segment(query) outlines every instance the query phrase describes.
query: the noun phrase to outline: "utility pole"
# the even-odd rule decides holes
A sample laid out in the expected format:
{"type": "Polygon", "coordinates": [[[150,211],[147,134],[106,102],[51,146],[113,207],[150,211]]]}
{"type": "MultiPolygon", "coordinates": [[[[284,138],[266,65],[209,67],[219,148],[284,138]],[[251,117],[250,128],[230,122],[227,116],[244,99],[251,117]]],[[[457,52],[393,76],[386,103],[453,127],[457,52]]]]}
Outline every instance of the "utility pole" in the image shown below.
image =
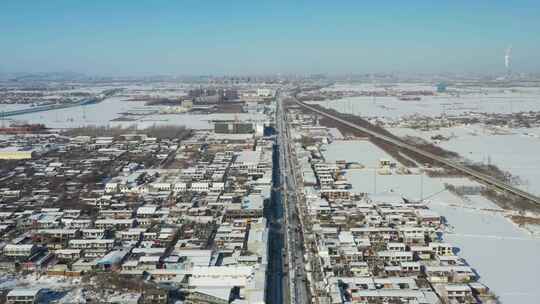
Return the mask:
{"type": "Polygon", "coordinates": [[[510,102],[510,113],[512,116],[513,112],[513,100],[511,97],[510,102]]]}
{"type": "Polygon", "coordinates": [[[374,171],[374,189],[373,194],[376,194],[377,190],[377,169],[375,166],[374,171]]]}
{"type": "Polygon", "coordinates": [[[420,175],[420,200],[422,204],[423,202],[423,173],[421,170],[420,175]]]}

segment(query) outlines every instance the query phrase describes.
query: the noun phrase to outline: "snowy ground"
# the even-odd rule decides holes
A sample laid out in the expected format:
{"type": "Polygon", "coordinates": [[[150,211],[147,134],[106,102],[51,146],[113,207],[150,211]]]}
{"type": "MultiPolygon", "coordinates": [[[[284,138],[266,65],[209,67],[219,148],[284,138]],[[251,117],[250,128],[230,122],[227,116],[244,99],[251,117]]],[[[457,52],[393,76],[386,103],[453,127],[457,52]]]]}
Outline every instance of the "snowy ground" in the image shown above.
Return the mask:
{"type": "MultiPolygon", "coordinates": [[[[48,303],[52,301],[55,303],[64,304],[87,303],[87,298],[98,299],[102,296],[91,287],[96,285],[92,281],[86,285],[82,284],[80,278],[70,278],[46,276],[47,275],[40,276],[32,275],[22,276],[6,275],[0,275],[0,290],[8,290],[16,288],[42,288],[46,290],[44,302],[48,303]]],[[[100,303],[105,300],[106,299],[100,299],[100,303]]]]}
{"type": "Polygon", "coordinates": [[[12,120],[21,122],[36,123],[42,123],[51,128],[71,128],[92,125],[107,125],[109,121],[120,116],[120,112],[125,112],[131,109],[144,107],[145,102],[124,101],[122,97],[111,97],[99,103],[88,105],[33,113],[15,116],[11,117],[12,120]]]}
{"type": "MultiPolygon", "coordinates": [[[[351,113],[364,117],[386,119],[391,121],[412,115],[430,116],[470,114],[472,112],[499,113],[513,113],[523,111],[540,111],[540,88],[536,87],[525,88],[521,87],[511,88],[490,88],[472,87],[458,89],[461,94],[453,95],[444,93],[434,96],[425,96],[419,101],[402,101],[395,97],[353,97],[330,101],[314,102],[323,106],[331,108],[344,113],[351,113]]],[[[463,157],[475,162],[491,163],[521,179],[517,187],[534,194],[540,195],[540,162],[538,156],[540,149],[540,128],[520,129],[487,128],[480,124],[448,128],[426,132],[417,130],[401,128],[388,128],[396,135],[412,135],[428,139],[433,135],[440,134],[453,137],[448,141],[437,143],[442,147],[458,153],[463,157]]],[[[385,87],[367,83],[362,84],[337,84],[325,90],[373,91],[385,91],[385,87]]],[[[390,90],[398,91],[403,90],[434,90],[434,85],[423,83],[404,83],[389,87],[390,90]]]]}
{"type": "Polygon", "coordinates": [[[212,129],[213,127],[212,120],[233,120],[237,119],[242,120],[249,120],[264,121],[268,119],[264,114],[248,113],[225,113],[203,114],[193,114],[185,113],[183,114],[157,114],[140,117],[137,121],[115,121],[110,123],[111,126],[118,126],[127,127],[135,124],[139,128],[144,128],[156,125],[181,125],[191,129],[212,129]]]}
{"type": "Polygon", "coordinates": [[[112,120],[123,116],[122,113],[133,112],[146,112],[153,111],[158,112],[162,106],[145,106],[145,101],[127,101],[125,97],[111,97],[99,103],[89,105],[20,115],[11,117],[6,120],[8,122],[43,123],[48,127],[57,129],[64,128],[73,128],[87,126],[118,126],[127,127],[135,125],[139,128],[144,128],[156,125],[181,125],[193,129],[212,129],[212,120],[254,120],[263,121],[267,120],[266,115],[254,113],[218,113],[206,115],[185,113],[181,114],[162,114],[140,115],[128,115],[135,121],[112,121],[112,120]]]}
{"type": "MultiPolygon", "coordinates": [[[[444,184],[462,185],[475,183],[464,178],[432,178],[418,174],[404,175],[375,175],[372,168],[349,170],[346,175],[353,187],[353,191],[372,193],[397,193],[412,199],[424,198],[431,209],[446,217],[452,232],[445,234],[445,239],[461,249],[460,256],[464,257],[481,276],[480,280],[491,288],[501,299],[503,303],[540,303],[540,290],[536,287],[540,279],[540,260],[537,256],[540,252],[540,239],[517,227],[500,212],[488,209],[498,209],[493,203],[481,197],[472,196],[461,198],[445,190],[444,184]]],[[[326,160],[339,160],[356,161],[361,163],[370,162],[380,157],[383,151],[374,146],[367,149],[365,141],[351,141],[347,142],[336,142],[327,147],[325,154],[326,160]]]]}
{"type": "Polygon", "coordinates": [[[360,155],[362,155],[362,161],[359,163],[368,168],[378,167],[379,160],[383,158],[394,160],[390,157],[382,150],[368,141],[359,140],[357,141],[335,141],[331,144],[325,146],[326,150],[325,154],[326,161],[333,162],[342,160],[349,161],[353,161],[360,155]]]}
{"type": "Polygon", "coordinates": [[[540,196],[540,160],[538,154],[540,150],[540,128],[520,129],[505,130],[506,132],[494,131],[484,128],[480,125],[473,126],[461,126],[449,128],[445,128],[434,131],[423,131],[404,128],[389,128],[388,130],[396,135],[401,136],[409,135],[423,138],[429,141],[431,136],[438,134],[450,137],[450,140],[437,143],[440,147],[459,153],[461,156],[474,162],[490,163],[496,165],[503,170],[507,171],[520,178],[520,182],[517,186],[522,189],[533,193],[540,196]]]}
{"type": "Polygon", "coordinates": [[[337,83],[331,86],[321,89],[324,91],[361,91],[374,91],[383,92],[388,89],[397,89],[420,90],[434,90],[434,84],[424,83],[404,83],[388,85],[388,84],[380,85],[382,84],[369,83],[357,83],[353,84],[345,83],[337,83]]]}
{"type": "Polygon", "coordinates": [[[19,110],[29,108],[32,106],[29,104],[0,104],[0,117],[2,116],[2,112],[6,111],[4,112],[19,110]]]}
{"type": "Polygon", "coordinates": [[[0,289],[10,289],[16,287],[37,287],[54,289],[78,286],[81,281],[77,278],[72,279],[68,278],[46,276],[28,275],[24,276],[2,275],[0,278],[0,289]]]}
{"type": "Polygon", "coordinates": [[[453,226],[453,232],[444,236],[448,241],[460,247],[461,251],[459,254],[467,260],[480,274],[480,280],[488,285],[500,298],[503,303],[540,303],[540,291],[537,286],[540,281],[540,261],[537,256],[540,251],[540,238],[532,236],[514,225],[500,214],[460,208],[451,206],[440,200],[434,200],[430,207],[444,216],[453,226]]]}
{"type": "MultiPolygon", "coordinates": [[[[460,115],[471,112],[500,113],[510,113],[524,111],[540,111],[540,88],[475,88],[459,88],[459,94],[452,94],[442,93],[435,96],[422,96],[420,101],[404,101],[394,97],[373,97],[367,96],[343,98],[338,100],[315,102],[315,103],[332,108],[345,113],[350,113],[364,117],[377,117],[394,119],[415,114],[426,116],[438,116],[444,113],[448,115],[460,115]]],[[[364,91],[385,91],[383,87],[370,84],[341,84],[325,89],[329,91],[335,90],[364,91]]],[[[419,84],[401,83],[389,88],[394,91],[419,90],[434,91],[434,84],[419,84]]]]}

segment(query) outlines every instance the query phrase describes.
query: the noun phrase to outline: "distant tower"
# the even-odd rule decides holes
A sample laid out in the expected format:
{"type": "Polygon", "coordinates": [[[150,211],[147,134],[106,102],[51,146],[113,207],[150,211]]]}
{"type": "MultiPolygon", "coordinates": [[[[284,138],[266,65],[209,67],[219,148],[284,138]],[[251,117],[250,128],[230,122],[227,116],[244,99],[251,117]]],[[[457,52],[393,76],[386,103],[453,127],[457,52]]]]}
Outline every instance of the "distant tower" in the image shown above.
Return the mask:
{"type": "Polygon", "coordinates": [[[511,73],[511,54],[512,46],[510,45],[506,50],[504,60],[506,71],[507,78],[511,73]]]}

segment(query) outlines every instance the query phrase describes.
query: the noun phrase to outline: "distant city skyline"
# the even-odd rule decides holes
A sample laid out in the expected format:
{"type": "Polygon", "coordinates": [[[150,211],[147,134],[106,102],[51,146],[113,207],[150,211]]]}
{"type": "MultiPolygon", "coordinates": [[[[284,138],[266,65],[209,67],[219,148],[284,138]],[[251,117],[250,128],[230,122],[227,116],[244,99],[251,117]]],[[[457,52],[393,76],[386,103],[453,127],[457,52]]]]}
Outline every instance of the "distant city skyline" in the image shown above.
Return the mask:
{"type": "Polygon", "coordinates": [[[448,73],[505,74],[509,58],[507,52],[511,44],[511,69],[513,73],[538,73],[540,69],[540,3],[536,1],[453,1],[446,3],[431,1],[379,1],[375,3],[358,1],[306,1],[293,3],[286,1],[59,1],[16,1],[0,3],[0,26],[2,46],[0,50],[0,72],[46,72],[69,71],[91,75],[122,76],[227,74],[323,73],[336,74],[359,73],[448,73]]]}

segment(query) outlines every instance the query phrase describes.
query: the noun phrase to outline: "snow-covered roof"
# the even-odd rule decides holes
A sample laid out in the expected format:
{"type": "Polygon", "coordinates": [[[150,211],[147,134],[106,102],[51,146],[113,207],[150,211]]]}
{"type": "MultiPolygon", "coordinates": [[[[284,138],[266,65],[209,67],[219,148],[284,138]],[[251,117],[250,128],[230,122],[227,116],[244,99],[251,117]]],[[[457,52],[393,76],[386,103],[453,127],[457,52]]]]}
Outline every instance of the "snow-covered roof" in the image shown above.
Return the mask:
{"type": "Polygon", "coordinates": [[[37,296],[42,289],[40,288],[17,288],[12,290],[6,295],[9,297],[23,297],[21,296],[28,297],[33,297],[37,296]]]}

